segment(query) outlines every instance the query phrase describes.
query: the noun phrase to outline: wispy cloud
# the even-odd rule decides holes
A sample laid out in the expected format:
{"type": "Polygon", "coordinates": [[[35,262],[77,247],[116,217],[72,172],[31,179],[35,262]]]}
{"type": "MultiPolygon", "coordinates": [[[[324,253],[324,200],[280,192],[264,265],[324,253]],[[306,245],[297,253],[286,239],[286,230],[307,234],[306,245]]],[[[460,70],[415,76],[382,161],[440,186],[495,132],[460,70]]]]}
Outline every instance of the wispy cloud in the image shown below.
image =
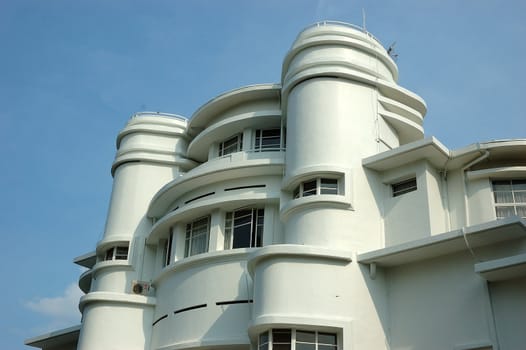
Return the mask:
{"type": "Polygon", "coordinates": [[[83,295],[82,291],[79,289],[76,283],[72,283],[67,286],[61,296],[53,297],[39,297],[23,303],[25,307],[35,312],[43,315],[49,317],[48,328],[57,328],[71,326],[80,322],[80,314],[78,307],[79,298],[83,295]]]}

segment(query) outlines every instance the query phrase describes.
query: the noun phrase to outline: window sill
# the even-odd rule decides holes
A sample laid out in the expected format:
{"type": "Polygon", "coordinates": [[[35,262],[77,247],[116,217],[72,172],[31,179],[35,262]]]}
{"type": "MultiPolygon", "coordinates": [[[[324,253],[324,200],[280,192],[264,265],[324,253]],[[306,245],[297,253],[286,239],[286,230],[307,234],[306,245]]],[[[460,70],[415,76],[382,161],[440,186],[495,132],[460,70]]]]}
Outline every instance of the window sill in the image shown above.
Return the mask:
{"type": "Polygon", "coordinates": [[[283,206],[280,210],[281,219],[286,221],[290,215],[294,212],[298,210],[309,208],[329,208],[336,209],[353,210],[351,203],[346,196],[340,195],[322,194],[320,195],[315,195],[293,199],[283,206]]]}
{"type": "Polygon", "coordinates": [[[115,268],[113,269],[124,270],[132,270],[133,267],[128,260],[106,260],[108,261],[103,261],[96,263],[93,267],[91,271],[94,278],[96,278],[96,276],[100,271],[115,268]]]}

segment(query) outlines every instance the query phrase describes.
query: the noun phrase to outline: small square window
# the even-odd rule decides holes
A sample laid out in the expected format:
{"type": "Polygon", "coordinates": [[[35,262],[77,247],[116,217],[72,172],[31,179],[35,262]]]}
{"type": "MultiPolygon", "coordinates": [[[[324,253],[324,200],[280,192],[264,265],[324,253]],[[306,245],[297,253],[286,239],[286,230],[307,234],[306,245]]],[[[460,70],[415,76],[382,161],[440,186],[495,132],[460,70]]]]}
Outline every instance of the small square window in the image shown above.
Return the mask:
{"type": "Polygon", "coordinates": [[[395,197],[417,190],[417,185],[416,178],[411,178],[411,179],[396,183],[391,185],[392,189],[392,196],[395,197]]]}

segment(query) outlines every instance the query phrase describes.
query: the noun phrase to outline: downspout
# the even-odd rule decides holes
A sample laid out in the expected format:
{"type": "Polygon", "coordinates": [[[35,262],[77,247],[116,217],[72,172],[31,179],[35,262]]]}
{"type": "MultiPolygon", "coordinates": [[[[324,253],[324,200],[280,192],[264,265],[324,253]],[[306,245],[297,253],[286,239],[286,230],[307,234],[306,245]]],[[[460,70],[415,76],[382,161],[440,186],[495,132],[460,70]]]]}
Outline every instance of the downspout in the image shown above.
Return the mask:
{"type": "Polygon", "coordinates": [[[464,226],[467,227],[470,225],[469,206],[467,195],[467,183],[465,173],[467,169],[485,159],[489,157],[490,153],[487,149],[482,151],[482,155],[461,168],[461,174],[463,185],[464,202],[465,218],[465,222],[464,226]]]}
{"type": "Polygon", "coordinates": [[[448,157],[443,167],[443,169],[441,173],[441,179],[443,188],[442,193],[443,191],[444,195],[443,199],[446,211],[446,231],[450,231],[451,229],[451,217],[449,201],[449,186],[447,180],[448,164],[451,159],[451,157],[448,153],[448,157]]]}

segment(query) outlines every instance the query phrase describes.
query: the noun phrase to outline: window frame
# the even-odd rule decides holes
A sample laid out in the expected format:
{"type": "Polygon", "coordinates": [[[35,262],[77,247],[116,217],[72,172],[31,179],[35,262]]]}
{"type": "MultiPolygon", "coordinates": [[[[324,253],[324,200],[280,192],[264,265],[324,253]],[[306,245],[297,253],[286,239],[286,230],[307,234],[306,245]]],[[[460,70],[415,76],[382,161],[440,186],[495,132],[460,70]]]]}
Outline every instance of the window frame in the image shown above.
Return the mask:
{"type": "Polygon", "coordinates": [[[243,135],[242,133],[238,133],[220,142],[218,146],[218,156],[221,157],[234,153],[242,151],[243,147],[243,135]],[[230,144],[226,144],[233,140],[235,141],[230,144]]]}
{"type": "Polygon", "coordinates": [[[129,258],[129,245],[116,245],[108,248],[104,251],[104,255],[102,255],[102,261],[127,261],[129,258]]]}
{"type": "Polygon", "coordinates": [[[491,186],[495,211],[495,215],[497,219],[502,219],[511,216],[518,216],[526,219],[526,179],[522,178],[517,179],[495,179],[491,180],[491,186]],[[511,197],[511,201],[500,201],[498,194],[502,194],[506,193],[511,197]],[[499,209],[512,209],[514,213],[509,213],[506,215],[499,215],[499,209]],[[509,186],[509,189],[497,189],[496,186],[509,186]],[[523,208],[524,213],[520,213],[518,208],[523,208]],[[521,202],[521,197],[524,197],[521,202]]]}
{"type": "Polygon", "coordinates": [[[319,195],[342,195],[340,185],[341,177],[324,177],[320,177],[312,178],[302,182],[293,189],[292,195],[293,199],[295,199],[312,196],[319,195]]]}
{"type": "Polygon", "coordinates": [[[413,192],[418,190],[418,186],[416,177],[412,177],[407,179],[393,183],[390,186],[391,190],[391,194],[393,198],[401,196],[407,193],[413,192]]]}
{"type": "Polygon", "coordinates": [[[280,349],[284,349],[283,345],[289,348],[284,350],[295,350],[299,347],[296,345],[308,345],[312,350],[330,349],[335,350],[339,349],[339,337],[337,332],[333,332],[314,330],[295,329],[285,328],[274,328],[261,333],[258,336],[257,350],[270,350],[274,348],[274,345],[280,345],[280,349]],[[299,341],[298,333],[308,334],[313,335],[313,339],[308,340],[304,338],[299,341]],[[325,342],[321,336],[328,336],[333,338],[334,342],[325,342]],[[274,339],[277,334],[284,335],[279,342],[275,342],[274,339]]]}
{"type": "Polygon", "coordinates": [[[254,146],[254,150],[257,152],[276,151],[280,151],[283,147],[283,136],[282,138],[283,133],[281,128],[271,128],[267,129],[255,129],[254,146]],[[265,145],[264,141],[274,139],[277,137],[277,141],[269,145],[265,145]],[[277,132],[277,136],[275,135],[265,136],[264,133],[271,133],[273,132],[277,132]]]}
{"type": "Polygon", "coordinates": [[[252,208],[242,208],[229,212],[225,213],[225,221],[224,248],[225,250],[242,248],[253,248],[262,246],[264,227],[264,208],[256,207],[252,208]],[[236,232],[235,233],[236,228],[240,229],[237,234],[242,234],[242,230],[248,223],[250,226],[249,233],[249,242],[248,246],[235,246],[236,232]],[[250,211],[250,221],[236,224],[236,219],[240,220],[248,215],[242,213],[250,211]],[[241,216],[236,217],[236,213],[241,216]]]}
{"type": "Polygon", "coordinates": [[[211,223],[211,215],[207,215],[198,218],[186,224],[185,235],[185,245],[184,258],[208,252],[209,248],[210,233],[211,223]],[[197,240],[204,235],[205,245],[204,249],[199,251],[193,251],[197,240]],[[201,231],[197,231],[200,227],[200,226],[205,219],[206,222],[205,230],[201,231]]]}
{"type": "Polygon", "coordinates": [[[170,265],[171,261],[172,250],[173,238],[173,232],[170,232],[169,236],[167,240],[165,240],[163,248],[163,267],[170,265]]]}

